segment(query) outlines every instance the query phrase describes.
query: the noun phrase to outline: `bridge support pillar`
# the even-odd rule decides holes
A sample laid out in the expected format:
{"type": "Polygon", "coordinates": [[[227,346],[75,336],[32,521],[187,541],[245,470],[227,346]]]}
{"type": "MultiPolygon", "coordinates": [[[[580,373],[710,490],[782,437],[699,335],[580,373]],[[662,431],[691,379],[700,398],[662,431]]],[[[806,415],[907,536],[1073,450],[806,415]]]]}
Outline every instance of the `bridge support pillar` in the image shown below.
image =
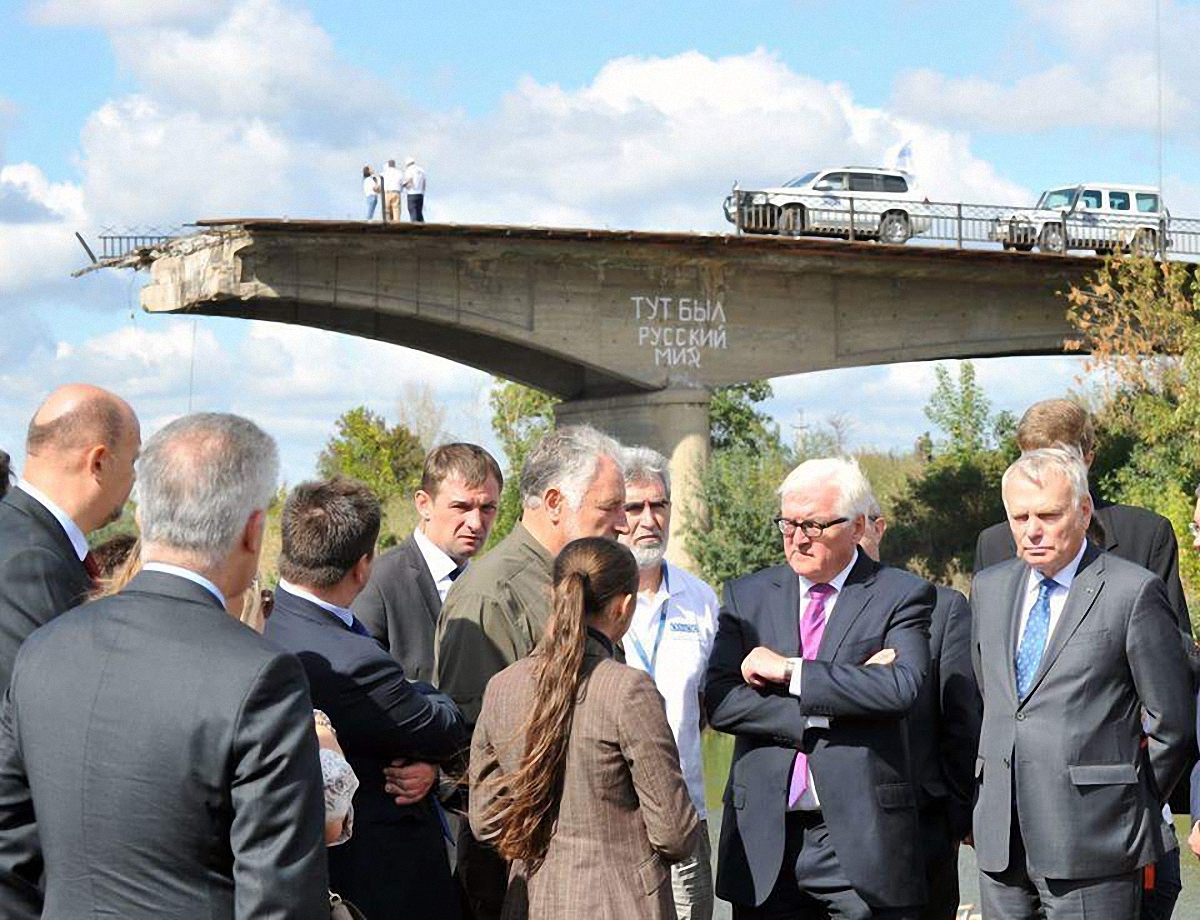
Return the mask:
{"type": "Polygon", "coordinates": [[[555,409],[558,425],[589,424],[613,436],[627,446],[648,446],[669,458],[672,483],[672,516],[667,557],[670,561],[685,568],[694,569],[685,545],[685,529],[688,523],[697,520],[704,510],[700,499],[699,477],[709,453],[709,392],[705,389],[674,389],[624,396],[578,400],[559,404],[555,409]]]}

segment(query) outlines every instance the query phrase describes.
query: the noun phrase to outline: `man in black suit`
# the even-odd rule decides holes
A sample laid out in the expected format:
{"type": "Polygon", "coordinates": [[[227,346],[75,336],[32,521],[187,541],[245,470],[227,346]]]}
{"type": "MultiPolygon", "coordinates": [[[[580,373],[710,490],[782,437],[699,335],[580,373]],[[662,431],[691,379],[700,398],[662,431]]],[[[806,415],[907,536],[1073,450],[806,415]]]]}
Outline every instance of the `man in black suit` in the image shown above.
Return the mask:
{"type": "Polygon", "coordinates": [[[381,772],[393,759],[402,758],[437,763],[454,758],[469,742],[468,732],[454,704],[427,684],[408,682],[402,668],[369,634],[349,607],[368,580],[380,523],[379,501],[361,483],[340,479],[302,484],[293,490],[283,508],[279,587],[264,635],[299,657],[309,678],[314,705],[329,715],[347,759],[362,782],[354,798],[355,821],[352,839],[329,852],[332,889],[355,903],[372,920],[399,918],[453,920],[459,916],[458,891],[452,880],[445,845],[445,827],[435,799],[427,794],[432,782],[399,805],[385,789],[381,772]]]}
{"type": "Polygon", "coordinates": [[[426,456],[420,488],[413,498],[420,519],[414,533],[375,561],[368,584],[355,600],[351,608],[376,639],[386,646],[412,680],[431,680],[433,675],[435,630],[444,598],[455,580],[486,543],[497,512],[503,477],[498,464],[486,450],[473,444],[453,443],[437,447],[426,456]]]}
{"type": "MultiPolygon", "coordinates": [[[[956,590],[938,585],[930,629],[930,669],[907,720],[924,851],[928,900],[920,914],[921,920],[955,920],[959,905],[958,855],[960,844],[970,836],[974,790],[974,770],[982,717],[982,706],[974,676],[971,655],[971,614],[967,599],[956,590]]],[[[888,524],[873,497],[860,547],[875,561],[880,561],[880,546],[888,524]]]]}
{"type": "Polygon", "coordinates": [[[930,584],[902,570],[880,566],[856,547],[864,531],[871,490],[854,460],[828,459],[801,463],[781,485],[781,515],[775,522],[783,534],[787,563],[728,583],[707,675],[705,703],[712,726],[736,736],[719,847],[717,894],[734,904],[734,918],[915,918],[926,897],[923,855],[918,847],[918,801],[911,770],[905,717],[915,702],[929,665],[929,623],[936,593],[930,584]]]}
{"type": "Polygon", "coordinates": [[[0,917],[28,920],[41,916],[77,920],[102,916],[136,920],[177,918],[326,920],[329,916],[321,771],[307,686],[301,665],[227,614],[224,602],[248,589],[258,564],[268,505],[276,489],[279,463],[275,442],[250,422],[232,415],[204,414],[179,418],[151,438],[139,463],[139,503],[144,569],[122,592],[61,615],[23,643],[0,715],[0,917]]]}
{"type": "Polygon", "coordinates": [[[0,686],[7,686],[17,652],[24,640],[37,628],[82,601],[93,586],[94,571],[89,571],[87,534],[117,519],[134,483],[134,463],[141,443],[137,416],[124,400],[100,388],[78,384],[59,387],[42,403],[29,424],[22,479],[0,501],[0,686]]]}

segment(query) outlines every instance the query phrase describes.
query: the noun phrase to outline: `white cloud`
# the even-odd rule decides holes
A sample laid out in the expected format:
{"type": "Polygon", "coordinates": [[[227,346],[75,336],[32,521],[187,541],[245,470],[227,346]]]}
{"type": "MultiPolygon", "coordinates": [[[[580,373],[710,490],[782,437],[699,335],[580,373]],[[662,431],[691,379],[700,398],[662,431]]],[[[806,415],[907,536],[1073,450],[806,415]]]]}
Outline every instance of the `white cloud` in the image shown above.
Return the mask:
{"type": "Polygon", "coordinates": [[[98,26],[117,29],[154,24],[201,20],[216,17],[230,6],[231,0],[138,0],[134,3],[127,0],[43,0],[30,5],[30,18],[36,23],[49,26],[98,26]]]}
{"type": "Polygon", "coordinates": [[[83,198],[79,188],[71,183],[55,183],[48,181],[40,170],[31,163],[5,165],[0,170],[0,199],[10,203],[8,217],[0,216],[0,297],[57,282],[65,281],[69,266],[78,265],[84,256],[73,234],[74,229],[82,227],[85,221],[83,198]]]}

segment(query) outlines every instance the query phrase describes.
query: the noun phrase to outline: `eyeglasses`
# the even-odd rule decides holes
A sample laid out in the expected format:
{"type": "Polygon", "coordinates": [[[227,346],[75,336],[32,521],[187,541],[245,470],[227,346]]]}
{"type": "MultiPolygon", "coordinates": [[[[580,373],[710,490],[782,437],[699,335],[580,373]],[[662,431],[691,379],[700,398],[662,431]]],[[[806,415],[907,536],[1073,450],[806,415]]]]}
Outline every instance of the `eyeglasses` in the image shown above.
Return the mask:
{"type": "Polygon", "coordinates": [[[826,529],[847,522],[847,518],[839,518],[823,523],[811,520],[798,521],[781,517],[774,517],[773,522],[784,537],[792,537],[798,528],[806,538],[813,539],[820,537],[826,529]]]}

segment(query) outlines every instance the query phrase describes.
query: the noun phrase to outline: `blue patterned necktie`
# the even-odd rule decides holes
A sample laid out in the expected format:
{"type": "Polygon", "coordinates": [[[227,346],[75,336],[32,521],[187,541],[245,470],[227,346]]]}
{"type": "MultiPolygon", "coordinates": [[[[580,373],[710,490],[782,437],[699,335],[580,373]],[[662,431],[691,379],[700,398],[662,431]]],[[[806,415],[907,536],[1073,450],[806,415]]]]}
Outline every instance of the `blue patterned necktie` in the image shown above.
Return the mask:
{"type": "Polygon", "coordinates": [[[1015,662],[1018,698],[1023,699],[1028,695],[1042,659],[1047,642],[1050,622],[1050,594],[1057,584],[1053,579],[1043,578],[1039,586],[1038,595],[1030,611],[1017,653],[1015,662]]]}

